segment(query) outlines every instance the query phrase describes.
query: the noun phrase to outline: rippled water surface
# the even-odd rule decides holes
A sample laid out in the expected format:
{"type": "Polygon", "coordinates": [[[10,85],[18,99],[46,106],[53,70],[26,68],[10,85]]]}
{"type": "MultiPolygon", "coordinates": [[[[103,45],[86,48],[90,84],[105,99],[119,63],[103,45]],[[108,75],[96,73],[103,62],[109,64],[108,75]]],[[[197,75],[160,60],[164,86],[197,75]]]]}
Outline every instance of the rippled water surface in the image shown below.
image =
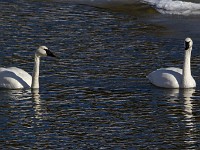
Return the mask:
{"type": "Polygon", "coordinates": [[[1,66],[14,66],[22,68],[32,74],[34,50],[40,45],[47,45],[59,58],[42,58],[40,72],[40,91],[22,90],[0,90],[0,149],[7,149],[179,149],[200,149],[200,106],[199,95],[200,83],[199,70],[200,58],[199,53],[200,41],[197,27],[199,20],[199,16],[170,16],[160,14],[151,8],[144,12],[145,5],[129,13],[120,9],[98,8],[93,6],[54,1],[26,1],[22,0],[16,1],[0,1],[0,43],[1,47],[0,56],[1,66]],[[186,36],[191,36],[194,41],[194,47],[192,55],[192,73],[197,83],[197,89],[179,90],[162,89],[155,87],[146,79],[146,75],[157,68],[171,66],[182,67],[184,49],[183,42],[186,36]]]}

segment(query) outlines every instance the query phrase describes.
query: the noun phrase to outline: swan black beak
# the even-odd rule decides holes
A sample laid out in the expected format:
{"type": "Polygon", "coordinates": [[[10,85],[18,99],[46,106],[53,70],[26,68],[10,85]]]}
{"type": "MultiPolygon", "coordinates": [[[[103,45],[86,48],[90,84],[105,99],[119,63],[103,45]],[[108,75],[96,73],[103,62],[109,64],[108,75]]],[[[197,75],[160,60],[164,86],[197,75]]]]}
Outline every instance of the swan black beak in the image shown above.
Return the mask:
{"type": "Polygon", "coordinates": [[[46,50],[47,56],[54,57],[56,57],[50,50],[46,50]]]}
{"type": "Polygon", "coordinates": [[[189,45],[190,42],[185,42],[185,50],[188,50],[190,46],[190,43],[189,45]]]}

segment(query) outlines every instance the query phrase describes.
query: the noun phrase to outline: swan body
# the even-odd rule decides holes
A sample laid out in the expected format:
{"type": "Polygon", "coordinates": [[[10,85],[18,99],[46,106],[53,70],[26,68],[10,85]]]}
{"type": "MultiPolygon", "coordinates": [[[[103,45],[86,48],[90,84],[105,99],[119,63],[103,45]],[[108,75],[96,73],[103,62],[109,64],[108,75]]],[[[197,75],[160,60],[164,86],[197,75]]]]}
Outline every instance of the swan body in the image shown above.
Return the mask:
{"type": "Polygon", "coordinates": [[[196,87],[196,83],[191,74],[190,62],[192,47],[193,43],[191,39],[192,38],[186,38],[185,41],[185,56],[184,60],[183,69],[173,67],[165,68],[158,69],[150,73],[147,77],[150,81],[150,82],[156,86],[166,88],[192,88],[196,87]]]}
{"type": "Polygon", "coordinates": [[[40,57],[47,56],[55,57],[55,55],[45,46],[40,46],[36,52],[35,55],[35,60],[33,74],[32,76],[28,73],[22,69],[15,67],[4,68],[0,68],[0,88],[7,89],[24,89],[31,88],[35,89],[39,88],[39,69],[40,57]]]}

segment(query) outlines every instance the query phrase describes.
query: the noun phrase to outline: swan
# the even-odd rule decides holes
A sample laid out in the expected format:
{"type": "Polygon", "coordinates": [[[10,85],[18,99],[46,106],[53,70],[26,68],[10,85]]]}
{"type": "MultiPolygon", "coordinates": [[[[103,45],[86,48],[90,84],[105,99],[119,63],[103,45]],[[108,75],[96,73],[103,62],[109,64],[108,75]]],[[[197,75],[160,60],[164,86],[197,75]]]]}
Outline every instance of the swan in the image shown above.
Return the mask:
{"type": "Polygon", "coordinates": [[[154,71],[150,73],[147,77],[150,81],[150,82],[156,86],[166,88],[192,88],[196,87],[196,83],[191,74],[190,62],[191,56],[192,47],[193,43],[192,39],[188,37],[188,38],[185,39],[185,54],[184,58],[183,69],[172,67],[166,68],[162,68],[154,71]]]}
{"type": "Polygon", "coordinates": [[[29,88],[34,89],[39,89],[39,73],[40,57],[48,56],[55,57],[57,57],[45,46],[40,46],[36,51],[34,61],[35,59],[34,65],[33,72],[32,76],[28,73],[22,69],[15,67],[4,68],[0,68],[0,88],[7,89],[25,89],[29,88]]]}

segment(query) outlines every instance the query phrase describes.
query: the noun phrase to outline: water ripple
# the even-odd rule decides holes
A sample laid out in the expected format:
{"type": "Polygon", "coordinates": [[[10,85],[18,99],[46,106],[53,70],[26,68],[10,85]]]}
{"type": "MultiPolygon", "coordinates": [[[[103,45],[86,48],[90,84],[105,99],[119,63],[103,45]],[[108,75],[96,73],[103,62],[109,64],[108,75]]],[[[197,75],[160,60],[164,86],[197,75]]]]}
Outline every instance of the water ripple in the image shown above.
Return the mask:
{"type": "MultiPolygon", "coordinates": [[[[40,91],[22,90],[0,91],[0,119],[1,123],[0,128],[0,148],[5,149],[116,149],[198,149],[199,144],[199,113],[198,109],[199,103],[199,90],[169,90],[156,88],[149,83],[145,76],[151,71],[161,67],[170,66],[182,67],[183,39],[171,38],[165,38],[169,35],[173,37],[172,30],[158,23],[145,21],[137,16],[114,12],[89,6],[60,2],[32,1],[28,2],[22,0],[16,1],[0,2],[1,15],[0,19],[1,41],[0,62],[2,66],[17,66],[32,74],[34,50],[40,45],[47,45],[58,57],[57,59],[45,58],[41,59],[40,82],[40,91]]],[[[192,61],[192,69],[198,84],[198,52],[194,50],[194,55],[192,61]]],[[[198,46],[198,42],[194,43],[198,46]]]]}

